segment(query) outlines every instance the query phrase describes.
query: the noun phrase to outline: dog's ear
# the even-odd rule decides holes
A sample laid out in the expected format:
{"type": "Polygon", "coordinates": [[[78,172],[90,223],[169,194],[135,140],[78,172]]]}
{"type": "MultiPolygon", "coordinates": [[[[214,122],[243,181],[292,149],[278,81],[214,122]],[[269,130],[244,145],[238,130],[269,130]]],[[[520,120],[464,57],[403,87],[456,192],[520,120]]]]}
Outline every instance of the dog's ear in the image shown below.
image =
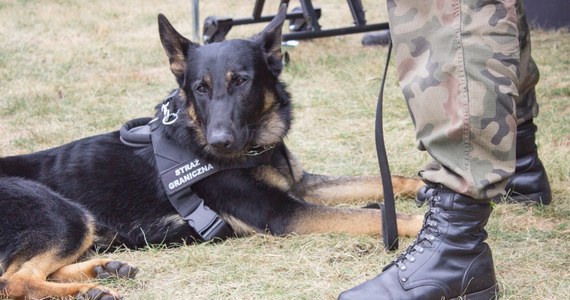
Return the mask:
{"type": "Polygon", "coordinates": [[[162,45],[169,59],[171,71],[175,76],[180,86],[183,84],[186,65],[186,61],[189,51],[195,50],[196,45],[178,33],[163,14],[158,14],[158,20],[159,32],[162,45]]]}
{"type": "Polygon", "coordinates": [[[278,12],[272,20],[258,35],[254,36],[254,39],[260,42],[268,60],[269,66],[276,76],[278,76],[282,69],[282,59],[283,55],[281,51],[282,35],[282,27],[286,18],[287,8],[287,4],[282,4],[280,7],[278,12]]]}

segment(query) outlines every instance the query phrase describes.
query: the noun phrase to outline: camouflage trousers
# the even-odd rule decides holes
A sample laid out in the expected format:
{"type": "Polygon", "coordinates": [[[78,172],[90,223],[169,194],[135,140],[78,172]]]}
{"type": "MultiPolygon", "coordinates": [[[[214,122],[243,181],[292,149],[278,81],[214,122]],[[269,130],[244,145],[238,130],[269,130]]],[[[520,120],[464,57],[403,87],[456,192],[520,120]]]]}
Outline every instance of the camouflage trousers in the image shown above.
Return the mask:
{"type": "Polygon", "coordinates": [[[441,184],[459,193],[478,199],[489,199],[504,192],[505,181],[513,174],[515,167],[516,126],[533,118],[538,112],[534,88],[539,78],[538,70],[530,54],[530,36],[525,14],[520,0],[388,0],[389,20],[400,84],[416,129],[416,137],[419,149],[428,151],[435,161],[420,172],[421,178],[427,181],[441,184]]]}

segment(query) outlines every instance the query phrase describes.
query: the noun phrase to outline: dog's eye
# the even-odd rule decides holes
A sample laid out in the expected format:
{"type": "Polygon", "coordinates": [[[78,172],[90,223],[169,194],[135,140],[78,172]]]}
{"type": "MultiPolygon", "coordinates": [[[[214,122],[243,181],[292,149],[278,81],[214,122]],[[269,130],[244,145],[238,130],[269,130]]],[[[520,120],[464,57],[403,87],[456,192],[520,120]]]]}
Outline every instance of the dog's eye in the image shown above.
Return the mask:
{"type": "Polygon", "coordinates": [[[235,79],[235,82],[236,86],[240,86],[246,83],[247,81],[247,79],[243,77],[239,77],[235,79]]]}
{"type": "Polygon", "coordinates": [[[205,85],[201,84],[197,86],[196,89],[199,93],[203,94],[207,93],[207,87],[205,85]]]}

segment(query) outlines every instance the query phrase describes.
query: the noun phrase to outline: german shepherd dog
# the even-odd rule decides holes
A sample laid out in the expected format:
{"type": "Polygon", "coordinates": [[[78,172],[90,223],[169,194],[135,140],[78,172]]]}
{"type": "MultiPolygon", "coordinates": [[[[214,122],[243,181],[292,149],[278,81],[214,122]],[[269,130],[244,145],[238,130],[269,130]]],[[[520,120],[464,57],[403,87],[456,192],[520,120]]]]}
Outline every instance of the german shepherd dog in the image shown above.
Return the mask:
{"type": "MultiPolygon", "coordinates": [[[[170,99],[170,112],[179,112],[171,124],[158,123],[158,129],[163,137],[211,162],[228,167],[193,184],[192,190],[233,229],[234,235],[241,236],[254,233],[267,233],[276,235],[336,232],[381,235],[381,214],[380,210],[328,206],[323,204],[349,203],[365,199],[381,199],[381,183],[378,177],[332,177],[307,173],[282,143],[292,121],[290,96],[279,77],[282,70],[281,33],[286,14],[284,5],[264,30],[249,39],[238,39],[200,46],[180,35],[163,15],[158,16],[160,38],[179,88],[170,99]],[[280,148],[284,151],[271,151],[269,160],[257,166],[245,168],[230,168],[248,158],[247,154],[253,149],[280,148]]],[[[118,131],[77,140],[65,145],[31,154],[0,158],[0,259],[2,274],[0,278],[0,298],[27,299],[76,295],[91,299],[116,299],[119,295],[87,280],[102,277],[133,277],[138,270],[126,263],[109,259],[81,260],[90,249],[123,246],[131,248],[143,247],[149,244],[174,244],[194,241],[200,237],[177,212],[170,203],[157,171],[152,144],[145,147],[132,147],[121,142],[118,131]]],[[[422,216],[398,215],[399,235],[416,235],[422,223],[422,216]]],[[[414,195],[423,184],[420,180],[393,176],[395,194],[414,195]]],[[[156,118],[162,120],[167,112],[157,108],[156,118]]]]}

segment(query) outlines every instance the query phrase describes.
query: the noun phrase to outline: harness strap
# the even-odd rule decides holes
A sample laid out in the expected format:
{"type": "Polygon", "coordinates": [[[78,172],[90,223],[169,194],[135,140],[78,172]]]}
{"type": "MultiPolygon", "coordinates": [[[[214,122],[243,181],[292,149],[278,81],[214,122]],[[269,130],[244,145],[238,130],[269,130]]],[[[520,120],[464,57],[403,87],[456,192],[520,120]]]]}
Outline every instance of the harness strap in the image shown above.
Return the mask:
{"type": "Polygon", "coordinates": [[[398,249],[398,242],[397,221],[396,217],[394,196],[393,192],[393,188],[387,155],[384,141],[382,119],[382,105],[385,81],[392,49],[392,44],[390,42],[378,98],[375,125],[375,137],[376,147],[382,181],[384,198],[384,205],[381,204],[382,220],[383,240],[385,248],[390,251],[398,249]]]}
{"type": "Polygon", "coordinates": [[[163,136],[158,128],[158,122],[151,122],[149,126],[152,144],[159,176],[165,189],[171,204],[182,217],[196,232],[202,240],[207,241],[217,238],[224,238],[230,236],[233,232],[229,225],[207,206],[203,204],[205,202],[190,188],[194,183],[221,170],[219,167],[207,162],[203,162],[192,153],[185,150],[167,138],[163,136]]]}
{"type": "MultiPolygon", "coordinates": [[[[199,167],[193,155],[182,149],[177,145],[162,137],[156,125],[157,122],[151,122],[152,118],[139,118],[130,121],[123,125],[120,130],[120,138],[123,143],[132,147],[146,147],[152,144],[155,155],[156,165],[160,175],[160,178],[166,191],[170,203],[184,220],[189,224],[203,241],[208,241],[217,237],[222,238],[230,236],[233,232],[229,225],[226,224],[217,214],[204,204],[204,201],[191,190],[190,185],[205,176],[197,176],[190,182],[185,181],[182,185],[183,179],[178,181],[179,185],[174,188],[169,188],[168,175],[172,174],[176,175],[177,166],[187,166],[190,172],[188,178],[192,176],[191,167],[199,167]],[[155,123],[152,127],[151,123],[155,123]]],[[[212,174],[220,169],[213,169],[203,173],[212,174]]],[[[179,170],[179,174],[183,171],[179,170]]]]}

